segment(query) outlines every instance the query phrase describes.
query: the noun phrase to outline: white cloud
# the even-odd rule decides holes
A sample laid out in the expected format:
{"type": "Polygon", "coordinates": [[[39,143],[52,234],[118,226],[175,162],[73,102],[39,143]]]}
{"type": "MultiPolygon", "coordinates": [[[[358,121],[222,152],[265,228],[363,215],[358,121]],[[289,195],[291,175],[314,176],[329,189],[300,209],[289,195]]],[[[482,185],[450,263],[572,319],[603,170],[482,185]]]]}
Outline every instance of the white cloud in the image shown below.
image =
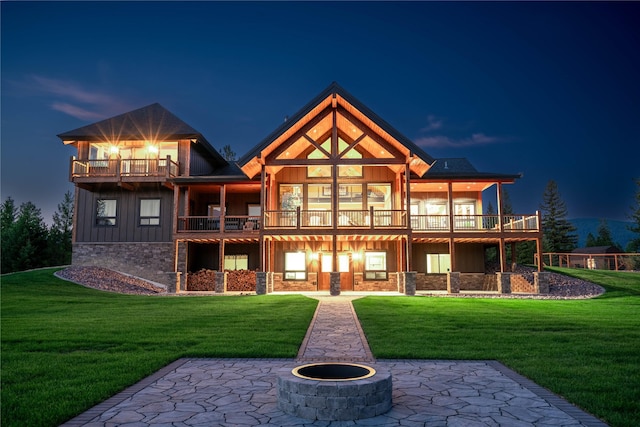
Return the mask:
{"type": "Polygon", "coordinates": [[[469,137],[457,139],[442,135],[421,137],[416,139],[414,143],[419,146],[424,147],[445,147],[454,148],[487,145],[506,141],[504,138],[488,136],[483,133],[474,133],[469,137]]]}
{"type": "Polygon", "coordinates": [[[62,112],[74,117],[79,118],[85,120],[94,120],[104,118],[104,115],[102,114],[87,110],[83,108],[66,103],[54,102],[51,106],[54,110],[62,112]]]}
{"type": "Polygon", "coordinates": [[[87,89],[78,83],[72,81],[68,81],[50,78],[38,75],[32,75],[30,86],[38,92],[47,95],[54,95],[56,99],[51,104],[52,109],[83,120],[93,120],[100,119],[131,109],[122,99],[98,90],[87,89]]]}
{"type": "Polygon", "coordinates": [[[442,128],[443,124],[443,119],[436,118],[436,116],[432,115],[427,116],[428,125],[419,130],[422,132],[428,132],[442,128]]]}

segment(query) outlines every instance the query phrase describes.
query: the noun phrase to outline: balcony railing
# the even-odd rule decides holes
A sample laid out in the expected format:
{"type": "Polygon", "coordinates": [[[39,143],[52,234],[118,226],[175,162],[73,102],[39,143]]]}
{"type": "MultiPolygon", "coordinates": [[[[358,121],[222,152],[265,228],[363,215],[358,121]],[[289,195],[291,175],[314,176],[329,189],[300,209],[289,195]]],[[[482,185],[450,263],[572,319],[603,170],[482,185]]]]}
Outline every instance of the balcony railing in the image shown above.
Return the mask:
{"type": "MultiPolygon", "coordinates": [[[[337,228],[361,228],[365,229],[382,228],[406,228],[406,212],[399,210],[371,210],[341,210],[337,212],[337,228]]],[[[333,220],[331,211],[308,210],[301,210],[277,210],[265,211],[265,229],[278,228],[288,229],[327,228],[333,228],[333,220]]]]}
{"type": "Polygon", "coordinates": [[[242,232],[249,232],[259,230],[261,225],[260,216],[245,216],[226,216],[222,217],[198,216],[184,216],[178,217],[178,232],[242,232]]]}
{"type": "Polygon", "coordinates": [[[85,160],[71,159],[71,173],[72,179],[79,178],[94,178],[107,179],[112,178],[116,180],[122,179],[126,180],[137,177],[150,177],[163,178],[176,177],[179,173],[179,166],[177,162],[172,161],[170,155],[166,158],[156,159],[115,159],[93,160],[85,160]]]}
{"type": "MultiPolygon", "coordinates": [[[[453,215],[453,231],[459,231],[500,232],[500,224],[498,215],[453,215]]],[[[450,231],[451,224],[449,215],[411,215],[412,230],[419,232],[427,232],[450,231]]],[[[533,231],[539,231],[539,222],[538,215],[503,215],[502,228],[504,232],[533,231]]]]}
{"type": "MultiPolygon", "coordinates": [[[[276,210],[264,211],[264,222],[257,216],[229,216],[219,217],[197,216],[182,216],[178,218],[178,232],[217,232],[226,231],[230,232],[259,230],[263,226],[265,230],[274,229],[290,230],[307,229],[327,230],[333,228],[333,216],[331,211],[313,210],[276,210]]],[[[411,215],[411,228],[414,233],[426,233],[449,232],[453,223],[453,232],[472,232],[497,233],[501,231],[498,215],[453,215],[452,219],[449,215],[411,215]]],[[[398,210],[341,210],[337,212],[336,229],[374,230],[400,228],[407,228],[407,218],[406,211],[398,210]]],[[[535,215],[503,215],[502,231],[506,233],[517,232],[539,232],[539,216],[535,215]]]]}

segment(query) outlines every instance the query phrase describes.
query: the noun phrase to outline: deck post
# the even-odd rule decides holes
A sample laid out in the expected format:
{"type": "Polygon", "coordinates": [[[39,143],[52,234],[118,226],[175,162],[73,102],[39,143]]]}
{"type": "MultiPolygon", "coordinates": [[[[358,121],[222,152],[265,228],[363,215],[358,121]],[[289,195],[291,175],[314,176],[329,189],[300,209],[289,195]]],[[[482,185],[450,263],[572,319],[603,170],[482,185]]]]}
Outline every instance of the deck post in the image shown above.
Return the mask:
{"type": "Polygon", "coordinates": [[[267,272],[263,272],[259,271],[261,272],[256,272],[256,294],[259,295],[263,295],[267,293],[267,272]]]}
{"type": "Polygon", "coordinates": [[[460,292],[460,280],[461,282],[460,272],[448,272],[447,275],[447,292],[450,294],[456,294],[460,292]]]}
{"type": "Polygon", "coordinates": [[[404,294],[410,296],[414,296],[416,292],[416,280],[417,272],[413,271],[408,271],[400,274],[404,274],[404,294]]]}
{"type": "Polygon", "coordinates": [[[339,296],[341,292],[340,285],[340,272],[337,272],[333,271],[335,272],[330,272],[330,295],[333,296],[339,296]]]}
{"type": "Polygon", "coordinates": [[[496,273],[497,279],[497,285],[498,293],[507,294],[511,294],[511,273],[498,272],[496,273]]]}

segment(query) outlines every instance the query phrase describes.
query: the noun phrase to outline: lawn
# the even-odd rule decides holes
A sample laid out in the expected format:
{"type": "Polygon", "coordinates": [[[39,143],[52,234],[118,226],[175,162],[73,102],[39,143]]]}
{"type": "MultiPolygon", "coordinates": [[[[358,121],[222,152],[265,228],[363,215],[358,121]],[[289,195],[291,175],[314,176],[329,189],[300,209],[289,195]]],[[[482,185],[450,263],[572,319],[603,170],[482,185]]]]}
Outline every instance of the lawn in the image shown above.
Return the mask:
{"type": "Polygon", "coordinates": [[[55,426],[90,408],[180,357],[296,357],[318,301],[300,296],[174,297],[121,295],[92,290],[57,279],[52,274],[54,270],[49,269],[2,276],[1,291],[1,417],[3,426],[55,426]]]}
{"type": "Polygon", "coordinates": [[[613,426],[635,427],[640,425],[640,273],[553,269],[601,284],[608,292],[599,298],[587,300],[532,300],[494,299],[369,297],[354,301],[354,306],[373,353],[378,358],[459,359],[492,359],[497,360],[565,398],[613,426]]]}

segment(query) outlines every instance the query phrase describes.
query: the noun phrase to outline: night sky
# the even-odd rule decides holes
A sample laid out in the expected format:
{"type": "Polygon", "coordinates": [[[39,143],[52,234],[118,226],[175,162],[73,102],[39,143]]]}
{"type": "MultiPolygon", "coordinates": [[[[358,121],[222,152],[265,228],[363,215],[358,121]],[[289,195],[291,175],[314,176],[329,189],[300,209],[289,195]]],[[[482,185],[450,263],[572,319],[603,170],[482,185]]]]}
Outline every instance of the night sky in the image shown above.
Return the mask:
{"type": "Polygon", "coordinates": [[[157,101],[205,136],[217,149],[229,144],[240,157],[334,81],[434,157],[466,157],[482,172],[523,173],[523,178],[506,187],[516,214],[538,211],[547,181],[555,180],[572,218],[588,217],[628,220],[637,187],[632,179],[640,177],[640,3],[562,2],[406,2],[311,3],[307,2],[189,2],[1,2],[1,197],[36,203],[47,222],[72,185],[68,182],[69,160],[75,150],[62,144],[56,135],[157,101]]]}

